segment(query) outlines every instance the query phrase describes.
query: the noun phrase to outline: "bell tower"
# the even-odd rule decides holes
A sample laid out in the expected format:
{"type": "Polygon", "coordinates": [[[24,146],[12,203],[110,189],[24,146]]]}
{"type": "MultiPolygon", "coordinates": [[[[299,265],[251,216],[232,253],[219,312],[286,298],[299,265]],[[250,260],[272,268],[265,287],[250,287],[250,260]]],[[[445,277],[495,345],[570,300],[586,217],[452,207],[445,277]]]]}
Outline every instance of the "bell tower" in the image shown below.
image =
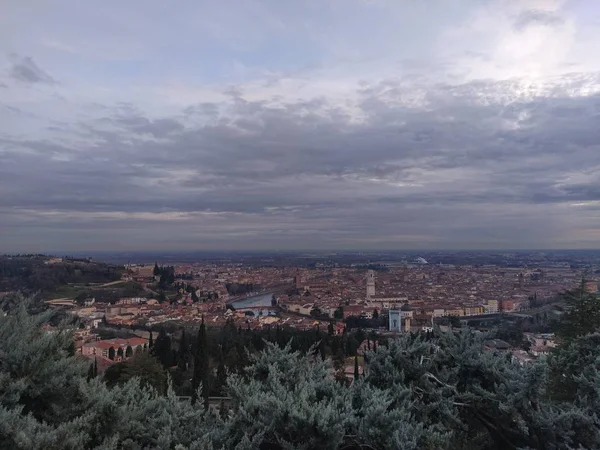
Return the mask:
{"type": "Polygon", "coordinates": [[[375,273],[372,269],[367,272],[366,283],[366,293],[367,299],[370,299],[375,296],[375,273]]]}

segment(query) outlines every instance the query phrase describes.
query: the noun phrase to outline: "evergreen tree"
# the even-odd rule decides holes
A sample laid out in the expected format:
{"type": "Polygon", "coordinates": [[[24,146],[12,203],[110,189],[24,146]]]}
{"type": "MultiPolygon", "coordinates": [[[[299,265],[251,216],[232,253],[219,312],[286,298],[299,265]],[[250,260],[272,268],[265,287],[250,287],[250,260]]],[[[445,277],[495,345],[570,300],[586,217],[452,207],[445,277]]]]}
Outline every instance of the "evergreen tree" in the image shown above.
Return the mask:
{"type": "Polygon", "coordinates": [[[359,379],[359,369],[358,358],[359,357],[355,356],[354,361],[354,379],[355,381],[359,379]]]}
{"type": "Polygon", "coordinates": [[[124,362],[113,365],[107,368],[104,375],[105,380],[109,386],[126,383],[134,378],[138,378],[142,386],[149,386],[155,389],[159,393],[166,394],[167,388],[167,378],[166,373],[161,364],[151,355],[147,353],[141,353],[124,362]]]}
{"type": "Polygon", "coordinates": [[[134,352],[133,353],[133,349],[129,344],[126,348],[125,355],[126,358],[128,358],[132,357],[134,352]]]}
{"type": "Polygon", "coordinates": [[[173,354],[171,346],[171,339],[166,333],[165,329],[161,327],[159,334],[153,347],[151,352],[165,368],[169,368],[173,366],[173,354]]]}
{"type": "Polygon", "coordinates": [[[160,275],[161,271],[157,263],[156,262],[153,270],[153,275],[156,276],[160,275]]]}
{"type": "Polygon", "coordinates": [[[197,346],[194,361],[194,368],[192,384],[193,391],[192,398],[195,403],[198,399],[198,391],[201,385],[201,395],[203,403],[205,409],[208,409],[209,385],[209,361],[208,346],[206,334],[206,327],[204,323],[204,319],[203,318],[198,333],[197,346]]]}
{"type": "Polygon", "coordinates": [[[600,328],[600,296],[586,292],[582,286],[575,290],[566,292],[561,295],[567,306],[567,311],[562,317],[556,333],[560,340],[567,343],[575,338],[594,332],[600,328]]]}
{"type": "Polygon", "coordinates": [[[109,359],[113,360],[115,359],[116,353],[114,347],[111,346],[108,351],[108,355],[109,359]]]}
{"type": "MultiPolygon", "coordinates": [[[[500,352],[484,351],[483,343],[489,336],[476,335],[466,328],[459,333],[442,333],[436,329],[432,335],[403,335],[396,339],[380,339],[385,344],[366,355],[367,370],[350,386],[337,381],[328,362],[315,357],[314,332],[294,332],[295,338],[283,348],[273,343],[249,355],[249,363],[243,372],[227,377],[227,390],[232,402],[218,414],[205,411],[205,403],[180,401],[169,386],[164,368],[148,353],[141,353],[124,362],[112,365],[105,373],[105,381],[90,375],[95,371],[80,357],[68,352],[73,336],[63,323],[59,332],[47,333],[42,327],[55,312],[30,315],[25,305],[18,305],[0,317],[0,449],[133,449],[153,448],[186,449],[345,449],[423,449],[460,450],[535,449],[551,450],[600,448],[600,371],[600,332],[566,340],[550,357],[522,367],[500,352]],[[293,351],[292,344],[306,351],[293,351]]],[[[209,375],[208,332],[202,323],[195,354],[194,383],[197,388],[209,375]]],[[[230,344],[230,350],[243,352],[242,338],[249,340],[267,333],[252,330],[230,344]]],[[[196,389],[197,395],[204,396],[205,390],[196,389]]]]}
{"type": "Polygon", "coordinates": [[[344,307],[340,306],[334,311],[334,318],[338,320],[339,320],[343,319],[344,315],[343,308],[344,307]]]}
{"type": "Polygon", "coordinates": [[[178,361],[178,365],[181,371],[187,370],[188,346],[186,337],[185,328],[183,328],[179,344],[179,348],[177,357],[178,361]]]}
{"type": "Polygon", "coordinates": [[[153,339],[153,335],[152,330],[150,330],[148,346],[151,350],[153,347],[154,343],[153,339]]]}
{"type": "Polygon", "coordinates": [[[94,379],[94,365],[95,364],[91,363],[89,368],[88,370],[87,381],[90,381],[93,377],[94,379]]]}
{"type": "Polygon", "coordinates": [[[222,390],[226,383],[227,375],[224,362],[224,356],[221,347],[219,350],[219,360],[217,368],[216,377],[216,381],[217,389],[221,395],[223,394],[222,390]]]}

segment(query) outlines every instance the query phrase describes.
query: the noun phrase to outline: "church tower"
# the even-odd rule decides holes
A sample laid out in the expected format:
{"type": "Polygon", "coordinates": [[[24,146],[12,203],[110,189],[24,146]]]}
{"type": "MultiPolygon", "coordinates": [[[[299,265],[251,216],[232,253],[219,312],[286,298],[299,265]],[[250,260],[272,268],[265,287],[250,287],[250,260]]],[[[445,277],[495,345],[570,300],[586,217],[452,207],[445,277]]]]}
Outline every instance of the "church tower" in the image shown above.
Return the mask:
{"type": "Polygon", "coordinates": [[[375,295],[375,273],[372,269],[367,272],[366,283],[366,293],[367,299],[372,299],[375,295]]]}

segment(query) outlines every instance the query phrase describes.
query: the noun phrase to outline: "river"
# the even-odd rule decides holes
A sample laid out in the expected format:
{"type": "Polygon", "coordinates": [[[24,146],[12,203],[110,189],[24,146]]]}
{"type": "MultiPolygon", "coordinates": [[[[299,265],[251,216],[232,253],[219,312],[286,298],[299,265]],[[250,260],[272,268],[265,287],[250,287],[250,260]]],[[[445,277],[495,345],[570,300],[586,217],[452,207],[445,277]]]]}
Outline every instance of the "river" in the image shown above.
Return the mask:
{"type": "Polygon", "coordinates": [[[272,306],[272,301],[273,293],[271,292],[266,293],[250,297],[232,302],[229,303],[232,307],[236,309],[252,307],[268,307],[272,306]]]}

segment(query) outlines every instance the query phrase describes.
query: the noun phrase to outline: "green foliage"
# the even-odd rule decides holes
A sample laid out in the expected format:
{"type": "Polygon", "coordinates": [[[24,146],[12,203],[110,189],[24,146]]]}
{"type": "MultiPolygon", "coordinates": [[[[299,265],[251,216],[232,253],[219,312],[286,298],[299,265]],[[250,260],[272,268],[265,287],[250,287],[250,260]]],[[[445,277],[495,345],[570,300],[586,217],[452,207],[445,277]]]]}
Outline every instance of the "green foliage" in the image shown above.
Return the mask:
{"type": "Polygon", "coordinates": [[[334,318],[338,320],[344,319],[343,318],[344,316],[343,307],[341,306],[334,311],[334,318]]]}
{"type": "Polygon", "coordinates": [[[278,446],[272,448],[317,449],[336,449],[343,443],[346,429],[350,427],[353,417],[350,392],[342,388],[331,376],[328,365],[319,358],[313,359],[291,351],[289,345],[284,349],[269,343],[265,351],[252,356],[252,363],[245,372],[245,377],[234,375],[229,379],[228,390],[232,398],[234,414],[229,425],[231,435],[229,444],[231,448],[243,442],[255,442],[270,443],[278,446]]]}
{"type": "Polygon", "coordinates": [[[83,260],[64,259],[61,263],[45,264],[49,258],[39,255],[32,256],[18,256],[12,257],[0,256],[0,291],[20,290],[27,293],[40,292],[45,295],[54,292],[59,288],[74,284],[83,285],[93,283],[100,284],[119,280],[124,270],[122,267],[101,263],[94,263],[83,260]]]}
{"type": "Polygon", "coordinates": [[[194,366],[192,386],[193,390],[193,400],[195,403],[198,399],[199,395],[201,395],[204,407],[208,409],[209,385],[209,378],[210,374],[208,346],[206,334],[206,327],[203,319],[198,332],[198,337],[196,347],[196,351],[194,359],[194,366]]]}
{"type": "Polygon", "coordinates": [[[173,354],[170,337],[167,334],[164,328],[161,328],[158,336],[156,340],[153,345],[151,352],[166,369],[174,365],[174,361],[173,354]]]}
{"type": "Polygon", "coordinates": [[[512,346],[516,348],[522,348],[527,345],[527,341],[521,328],[514,324],[505,324],[505,325],[496,329],[492,331],[491,336],[493,339],[497,339],[502,340],[508,343],[512,346]]]}
{"type": "Polygon", "coordinates": [[[88,381],[88,363],[80,357],[69,355],[67,349],[73,337],[67,329],[56,332],[47,332],[42,326],[51,318],[52,312],[30,316],[24,300],[19,307],[0,317],[0,449],[69,449],[76,450],[85,448],[112,449],[174,448],[179,444],[189,449],[212,448],[213,437],[217,436],[220,429],[213,418],[190,404],[179,401],[171,390],[162,396],[150,387],[145,387],[136,379],[110,389],[96,377],[88,381]]]}
{"type": "Polygon", "coordinates": [[[593,332],[600,328],[600,296],[588,293],[581,288],[571,291],[565,292],[562,297],[566,304],[567,311],[561,319],[556,331],[557,336],[563,341],[567,342],[576,338],[593,332]]]}
{"type": "MultiPolygon", "coordinates": [[[[294,340],[282,345],[286,330],[267,333],[274,342],[262,343],[261,350],[248,355],[249,365],[227,377],[226,389],[231,402],[218,401],[219,411],[206,410],[210,347],[206,327],[202,324],[195,347],[194,382],[196,396],[204,398],[202,402],[182,401],[175,394],[160,363],[144,352],[107,370],[102,381],[86,359],[69,353],[72,336],[65,327],[49,333],[43,327],[53,313],[29,314],[24,301],[0,319],[0,449],[174,449],[178,450],[223,449],[377,449],[487,450],[502,449],[596,449],[600,447],[600,374],[600,332],[573,339],[549,358],[524,367],[512,362],[509,354],[483,350],[483,341],[490,336],[479,336],[465,329],[456,334],[435,332],[431,336],[406,334],[367,353],[365,372],[351,386],[338,382],[330,359],[323,360],[317,345],[305,351],[294,350],[294,340]]],[[[236,339],[259,337],[229,326],[219,331],[220,373],[227,364],[227,353],[241,350],[236,339]]],[[[334,355],[348,343],[314,331],[311,338],[337,345],[334,355]]]]}
{"type": "Polygon", "coordinates": [[[131,379],[138,378],[140,382],[143,386],[150,386],[160,393],[166,393],[167,389],[167,375],[161,364],[151,355],[147,352],[141,352],[124,362],[118,363],[108,367],[104,373],[104,379],[110,387],[126,383],[131,379]]]}

